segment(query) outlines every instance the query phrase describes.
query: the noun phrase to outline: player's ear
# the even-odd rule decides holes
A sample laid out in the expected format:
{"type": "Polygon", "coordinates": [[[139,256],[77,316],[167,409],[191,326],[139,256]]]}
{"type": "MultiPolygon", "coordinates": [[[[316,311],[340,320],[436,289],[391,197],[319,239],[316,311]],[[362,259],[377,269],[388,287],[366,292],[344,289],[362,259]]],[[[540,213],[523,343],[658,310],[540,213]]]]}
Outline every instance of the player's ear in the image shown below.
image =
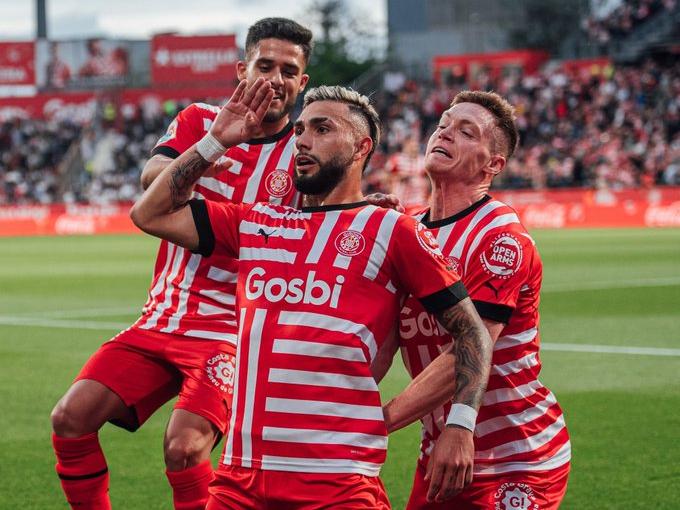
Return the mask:
{"type": "Polygon", "coordinates": [[[499,154],[491,156],[489,162],[485,168],[485,171],[493,177],[499,174],[504,168],[506,164],[506,158],[499,154]]]}
{"type": "Polygon", "coordinates": [[[237,63],[236,67],[237,73],[237,77],[239,81],[246,79],[247,69],[247,64],[244,62],[239,60],[237,63]]]}
{"type": "Polygon", "coordinates": [[[363,159],[367,157],[373,147],[373,143],[371,137],[364,137],[359,140],[358,144],[355,151],[354,160],[359,160],[363,159]]]}
{"type": "Polygon", "coordinates": [[[299,88],[298,93],[302,92],[305,88],[309,80],[309,75],[307,74],[302,74],[299,88]]]}

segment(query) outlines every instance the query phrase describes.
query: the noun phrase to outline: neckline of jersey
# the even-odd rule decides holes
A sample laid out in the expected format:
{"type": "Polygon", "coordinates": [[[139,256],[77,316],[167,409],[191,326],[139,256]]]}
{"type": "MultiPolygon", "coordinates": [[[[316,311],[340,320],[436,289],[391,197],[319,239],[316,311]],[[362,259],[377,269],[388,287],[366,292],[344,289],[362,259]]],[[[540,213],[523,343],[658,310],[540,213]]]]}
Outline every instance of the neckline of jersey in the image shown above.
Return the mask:
{"type": "Polygon", "coordinates": [[[446,218],[440,220],[432,221],[429,220],[430,210],[428,209],[425,215],[420,221],[428,228],[438,228],[450,224],[463,218],[477,209],[482,205],[493,198],[487,194],[479,200],[460,212],[446,218]]]}
{"type": "Polygon", "coordinates": [[[284,138],[291,131],[293,127],[293,123],[289,120],[285,127],[279,132],[267,137],[250,139],[246,143],[250,145],[267,144],[276,142],[284,138]]]}
{"type": "Polygon", "coordinates": [[[301,210],[303,212],[318,212],[338,210],[344,210],[356,208],[361,207],[368,205],[368,201],[361,201],[359,202],[347,203],[326,205],[318,206],[314,206],[302,207],[301,210]]]}

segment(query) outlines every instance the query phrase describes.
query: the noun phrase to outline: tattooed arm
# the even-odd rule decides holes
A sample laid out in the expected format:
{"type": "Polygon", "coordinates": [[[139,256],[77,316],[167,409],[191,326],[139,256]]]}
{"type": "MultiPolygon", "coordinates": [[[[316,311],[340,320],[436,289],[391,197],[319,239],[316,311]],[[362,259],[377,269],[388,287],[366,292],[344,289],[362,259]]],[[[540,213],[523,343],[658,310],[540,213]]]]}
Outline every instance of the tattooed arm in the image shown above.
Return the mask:
{"type": "MultiPolygon", "coordinates": [[[[467,298],[437,315],[439,321],[456,340],[420,374],[415,378],[403,392],[384,407],[388,430],[392,431],[404,426],[450,400],[455,404],[462,404],[475,410],[479,409],[489,376],[493,342],[486,325],[478,315],[470,299],[467,298]]],[[[456,425],[448,425],[442,433],[430,458],[425,479],[430,481],[427,497],[429,501],[442,501],[456,494],[472,481],[474,452],[473,431],[456,425]]]]}
{"type": "Polygon", "coordinates": [[[190,209],[186,206],[192,194],[194,184],[213,164],[204,157],[206,151],[204,142],[208,138],[212,139],[207,149],[223,153],[224,149],[249,140],[262,121],[273,96],[270,83],[261,78],[249,85],[243,80],[230,99],[217,116],[207,137],[193,146],[167,166],[154,180],[130,211],[130,216],[137,227],[148,233],[192,250],[198,249],[199,236],[190,209]]]}
{"type": "Polygon", "coordinates": [[[405,390],[385,405],[384,410],[388,431],[397,430],[415,421],[447,401],[463,404],[478,410],[488,379],[493,344],[488,331],[468,297],[437,315],[439,321],[455,339],[454,343],[439,356],[407,386],[405,390]]]}

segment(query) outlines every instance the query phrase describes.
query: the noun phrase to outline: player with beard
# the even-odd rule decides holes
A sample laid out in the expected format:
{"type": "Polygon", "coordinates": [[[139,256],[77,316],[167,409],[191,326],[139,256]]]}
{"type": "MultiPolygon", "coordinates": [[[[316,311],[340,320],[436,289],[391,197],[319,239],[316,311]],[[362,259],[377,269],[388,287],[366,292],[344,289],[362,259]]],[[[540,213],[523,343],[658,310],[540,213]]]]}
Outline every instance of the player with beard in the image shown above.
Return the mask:
{"type": "Polygon", "coordinates": [[[297,154],[295,186],[302,192],[312,195],[301,210],[269,204],[232,204],[192,199],[191,187],[222,151],[249,138],[262,118],[273,93],[267,83],[259,79],[250,85],[242,83],[212,125],[208,144],[199,143],[176,160],[154,182],[133,207],[130,217],[143,230],[211,258],[225,251],[240,258],[237,294],[240,324],[232,411],[228,436],[207,509],[294,508],[384,509],[390,507],[378,475],[386,454],[386,433],[418,418],[444,400],[455,385],[455,402],[475,413],[485,386],[491,349],[490,338],[458,278],[448,266],[430,233],[411,217],[366,203],[361,195],[361,176],[380,137],[378,116],[366,97],[342,87],[320,87],[307,93],[304,109],[295,124],[297,154]],[[397,319],[401,302],[409,294],[415,295],[458,341],[393,400],[383,407],[371,367],[397,319]]]}
{"type": "MultiPolygon", "coordinates": [[[[106,343],[92,356],[52,413],[53,443],[58,462],[56,468],[69,504],[82,510],[110,508],[108,492],[108,468],[96,433],[108,420],[133,432],[166,401],[180,394],[167,426],[164,443],[165,463],[176,509],[203,509],[208,496],[207,487],[213,475],[208,455],[220,436],[226,432],[228,411],[232,397],[237,325],[234,304],[238,260],[230,256],[203,257],[164,240],[159,249],[149,296],[139,321],[106,343]]],[[[216,201],[257,202],[299,205],[299,196],[292,184],[294,139],[289,115],[309,77],[304,73],[311,51],[311,31],[285,18],[266,18],[251,25],[246,39],[246,59],[237,63],[238,78],[254,80],[260,76],[269,83],[273,96],[262,121],[239,146],[230,147],[216,158],[210,172],[196,182],[195,194],[216,201]]],[[[146,189],[162,170],[205,137],[220,108],[196,102],[180,112],[152,152],[152,156],[142,173],[142,184],[146,189]]]]}

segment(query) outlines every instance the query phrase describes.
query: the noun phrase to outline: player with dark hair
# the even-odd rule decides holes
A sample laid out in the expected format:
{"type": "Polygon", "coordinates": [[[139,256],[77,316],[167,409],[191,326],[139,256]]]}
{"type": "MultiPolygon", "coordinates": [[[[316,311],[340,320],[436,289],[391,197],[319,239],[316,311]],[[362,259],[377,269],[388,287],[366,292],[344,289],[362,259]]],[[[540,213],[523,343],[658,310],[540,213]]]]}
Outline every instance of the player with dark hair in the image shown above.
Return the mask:
{"type": "MultiPolygon", "coordinates": [[[[458,94],[443,115],[426,148],[426,170],[433,186],[428,209],[417,215],[422,224],[432,229],[444,255],[460,275],[495,344],[490,366],[490,378],[478,415],[452,401],[423,418],[423,440],[408,509],[449,509],[484,510],[492,508],[556,510],[565,494],[570,462],[570,441],[562,413],[554,395],[537,380],[541,366],[539,357],[538,308],[542,276],[542,264],[534,242],[513,209],[488,195],[493,178],[501,172],[517,147],[518,135],[512,106],[496,93],[464,91],[458,94]],[[469,458],[474,450],[474,463],[461,473],[460,458],[469,458]]],[[[433,316],[414,298],[410,298],[402,310],[398,335],[404,361],[409,372],[415,378],[445,349],[459,340],[440,327],[433,316]]]]}
{"type": "Polygon", "coordinates": [[[240,257],[237,293],[239,328],[233,405],[225,448],[206,509],[297,508],[390,508],[378,475],[386,455],[387,433],[414,420],[443,402],[455,385],[454,402],[475,412],[480,403],[490,366],[491,340],[456,274],[451,271],[428,230],[411,217],[366,203],[361,194],[361,174],[380,137],[378,116],[366,97],[342,87],[320,87],[309,92],[295,127],[297,153],[295,160],[297,189],[309,195],[301,209],[265,204],[232,204],[192,199],[191,187],[222,151],[249,138],[263,117],[273,94],[268,83],[260,80],[248,85],[243,81],[218,116],[208,135],[165,170],[134,205],[130,216],[140,229],[211,258],[226,253],[240,257]],[[409,294],[414,295],[459,340],[402,393],[383,408],[372,368],[396,320],[402,301],[409,294]]]}
{"type": "MultiPolygon", "coordinates": [[[[231,255],[204,257],[164,240],[160,245],[148,298],[139,321],[106,343],[92,356],[52,413],[53,443],[58,462],[56,468],[66,496],[73,509],[110,509],[108,493],[108,468],[96,433],[108,421],[134,432],[162,405],[179,394],[166,431],[164,445],[166,467],[176,509],[204,509],[213,472],[209,459],[210,451],[227,428],[227,418],[232,398],[237,329],[235,290],[238,261],[231,255]]],[[[310,55],[312,32],[290,19],[266,18],[249,27],[246,58],[236,64],[239,79],[266,79],[274,94],[262,122],[241,145],[231,147],[214,160],[211,172],[196,182],[195,195],[215,201],[258,202],[299,205],[300,196],[293,187],[293,128],[289,115],[308,78],[304,71],[310,55]]],[[[198,102],[181,111],[153,150],[141,178],[143,187],[147,187],[165,167],[206,135],[220,108],[198,102]]]]}

